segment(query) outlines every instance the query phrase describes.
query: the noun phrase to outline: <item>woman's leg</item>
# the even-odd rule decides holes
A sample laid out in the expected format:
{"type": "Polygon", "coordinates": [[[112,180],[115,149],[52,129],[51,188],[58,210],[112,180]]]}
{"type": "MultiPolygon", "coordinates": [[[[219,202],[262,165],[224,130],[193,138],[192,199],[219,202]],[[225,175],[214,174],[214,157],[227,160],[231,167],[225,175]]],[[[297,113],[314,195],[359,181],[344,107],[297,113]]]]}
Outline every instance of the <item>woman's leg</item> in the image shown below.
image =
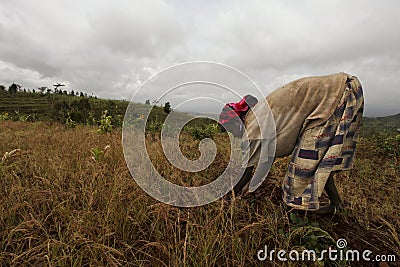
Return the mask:
{"type": "Polygon", "coordinates": [[[334,213],[334,212],[343,210],[344,206],[336,187],[335,183],[334,182],[334,176],[335,172],[331,172],[331,173],[326,183],[324,188],[330,200],[330,205],[325,207],[320,208],[317,212],[320,214],[334,213]]]}

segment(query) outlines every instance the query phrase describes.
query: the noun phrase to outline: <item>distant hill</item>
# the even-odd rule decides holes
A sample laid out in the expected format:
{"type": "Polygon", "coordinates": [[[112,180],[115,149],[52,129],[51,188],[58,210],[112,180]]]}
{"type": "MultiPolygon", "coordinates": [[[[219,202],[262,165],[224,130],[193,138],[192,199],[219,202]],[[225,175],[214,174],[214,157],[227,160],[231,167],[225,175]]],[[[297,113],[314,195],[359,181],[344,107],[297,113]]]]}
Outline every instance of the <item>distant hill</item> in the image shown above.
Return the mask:
{"type": "MultiPolygon", "coordinates": [[[[70,94],[57,93],[23,92],[19,91],[11,93],[5,90],[0,90],[0,114],[7,112],[11,117],[16,115],[27,114],[38,120],[50,120],[64,122],[68,116],[74,121],[80,123],[90,123],[99,119],[103,111],[107,110],[109,115],[114,116],[123,116],[129,103],[128,101],[124,100],[101,99],[96,97],[83,95],[79,96],[70,94]]],[[[163,119],[167,116],[162,107],[155,106],[152,114],[152,118],[156,116],[163,119]]],[[[134,108],[139,117],[144,108],[144,104],[137,104],[134,108]]]]}
{"type": "MultiPolygon", "coordinates": [[[[14,119],[23,115],[29,116],[29,120],[50,120],[64,123],[68,117],[76,123],[96,124],[105,109],[114,119],[113,123],[118,126],[122,125],[122,120],[130,101],[122,100],[101,99],[83,94],[75,95],[64,93],[53,93],[29,92],[17,91],[12,93],[6,90],[0,90],[0,115],[6,113],[14,119]]],[[[149,116],[149,122],[157,120],[162,123],[168,115],[161,106],[154,106],[149,116]]],[[[133,103],[133,117],[139,117],[148,110],[149,106],[141,103],[133,103]]],[[[192,121],[187,125],[205,125],[213,122],[212,120],[200,118],[192,121]]],[[[186,120],[194,116],[184,113],[179,113],[179,117],[186,120]]]]}
{"type": "Polygon", "coordinates": [[[368,136],[376,132],[392,134],[396,133],[400,127],[400,112],[399,114],[382,117],[367,117],[363,118],[363,134],[364,136],[368,136]]]}
{"type": "MultiPolygon", "coordinates": [[[[122,123],[122,119],[129,104],[129,101],[123,100],[102,99],[84,94],[76,95],[61,93],[54,93],[27,92],[19,91],[11,93],[6,90],[0,90],[0,114],[7,113],[11,116],[19,116],[23,114],[29,115],[33,120],[50,120],[64,122],[69,116],[74,122],[93,124],[97,123],[104,110],[107,110],[109,115],[119,119],[118,123],[122,123]]],[[[383,117],[367,117],[363,118],[362,136],[368,136],[377,132],[391,134],[396,133],[400,126],[400,112],[399,114],[383,117]]],[[[148,121],[158,120],[163,122],[168,114],[159,106],[154,106],[148,121]]],[[[140,116],[149,107],[144,104],[135,102],[134,107],[135,116],[140,116]]],[[[215,122],[209,119],[200,118],[190,122],[189,125],[205,125],[215,122]]],[[[181,113],[183,119],[203,114],[194,114],[181,113]]]]}

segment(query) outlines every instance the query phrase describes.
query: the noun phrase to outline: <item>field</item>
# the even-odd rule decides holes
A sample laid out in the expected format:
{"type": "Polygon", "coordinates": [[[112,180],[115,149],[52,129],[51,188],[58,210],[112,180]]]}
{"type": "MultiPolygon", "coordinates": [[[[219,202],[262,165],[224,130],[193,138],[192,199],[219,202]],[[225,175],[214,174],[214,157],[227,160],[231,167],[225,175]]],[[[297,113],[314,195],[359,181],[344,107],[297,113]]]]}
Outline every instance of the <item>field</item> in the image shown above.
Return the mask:
{"type": "MultiPolygon", "coordinates": [[[[0,156],[5,155],[0,163],[0,266],[264,266],[283,265],[278,261],[259,261],[256,253],[266,245],[270,250],[313,249],[325,249],[339,238],[346,238],[348,249],[370,250],[375,254],[400,256],[400,243],[398,234],[400,230],[399,187],[400,170],[397,139],[383,135],[386,145],[382,145],[376,135],[364,135],[359,142],[354,169],[349,173],[343,173],[336,177],[339,191],[346,204],[345,212],[333,215],[300,214],[286,209],[281,205],[281,182],[285,172],[288,159],[277,160],[264,184],[254,193],[225,205],[220,200],[202,207],[190,208],[173,207],[156,201],[139,188],[131,176],[124,160],[121,142],[121,129],[117,128],[107,134],[98,134],[96,126],[80,125],[70,129],[58,122],[0,121],[0,156]]],[[[224,170],[229,154],[226,134],[219,133],[214,136],[220,150],[213,169],[197,175],[190,175],[175,170],[164,161],[157,134],[150,135],[148,142],[150,154],[161,173],[178,183],[204,184],[224,170]]],[[[286,266],[378,266],[377,262],[301,262],[287,261],[286,266]]],[[[187,157],[196,157],[198,140],[187,134],[182,136],[181,149],[187,157]]],[[[142,168],[138,165],[136,175],[145,175],[142,168]]]]}

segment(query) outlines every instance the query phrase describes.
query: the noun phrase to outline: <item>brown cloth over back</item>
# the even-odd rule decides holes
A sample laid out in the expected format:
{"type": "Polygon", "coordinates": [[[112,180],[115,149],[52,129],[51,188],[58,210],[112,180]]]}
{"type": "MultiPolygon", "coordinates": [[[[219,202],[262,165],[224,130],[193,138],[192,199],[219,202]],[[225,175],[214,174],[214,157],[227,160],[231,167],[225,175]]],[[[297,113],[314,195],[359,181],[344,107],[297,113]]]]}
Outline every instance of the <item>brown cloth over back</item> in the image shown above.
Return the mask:
{"type": "MultiPolygon", "coordinates": [[[[289,83],[277,89],[265,98],[271,110],[275,122],[276,132],[276,146],[275,157],[283,157],[291,154],[298,138],[302,132],[306,130],[322,124],[330,118],[344,93],[347,79],[352,77],[351,75],[344,73],[331,74],[333,75],[308,77],[299,79],[289,83]]],[[[262,118],[266,118],[270,114],[261,101],[246,115],[245,124],[247,132],[247,139],[255,141],[271,138],[262,133],[271,132],[266,128],[275,126],[263,123],[262,118]],[[255,118],[257,113],[258,123],[255,118]]],[[[251,166],[259,162],[259,153],[256,152],[257,148],[251,145],[250,158],[247,165],[251,166]]]]}

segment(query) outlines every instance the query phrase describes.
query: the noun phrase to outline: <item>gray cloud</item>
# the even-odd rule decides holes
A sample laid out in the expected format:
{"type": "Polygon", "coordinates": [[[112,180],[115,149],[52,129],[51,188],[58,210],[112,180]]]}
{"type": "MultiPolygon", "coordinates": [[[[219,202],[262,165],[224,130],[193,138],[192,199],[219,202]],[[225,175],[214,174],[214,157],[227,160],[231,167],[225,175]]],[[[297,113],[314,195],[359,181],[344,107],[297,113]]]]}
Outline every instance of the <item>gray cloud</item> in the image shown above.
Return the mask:
{"type": "Polygon", "coordinates": [[[172,8],[161,1],[156,0],[152,1],[134,1],[118,2],[118,5],[107,5],[100,8],[89,16],[90,36],[87,43],[94,47],[101,47],[107,50],[115,56],[132,56],[138,58],[155,58],[165,54],[174,46],[178,44],[183,33],[182,26],[177,19],[172,8]]]}
{"type": "MultiPolygon", "coordinates": [[[[67,83],[69,89],[82,90],[102,97],[119,98],[130,98],[137,87],[151,75],[164,68],[177,63],[193,60],[209,60],[229,64],[243,71],[256,81],[266,94],[282,84],[303,76],[325,74],[342,71],[357,75],[363,83],[365,90],[367,115],[386,115],[400,112],[398,107],[400,74],[400,17],[396,14],[400,4],[396,1],[344,1],[340,0],[326,1],[307,0],[297,1],[179,1],[175,0],[125,1],[10,1],[4,0],[0,7],[0,83],[7,84],[17,82],[28,88],[47,86],[59,81],[67,83]]],[[[160,90],[148,91],[147,99],[155,99],[162,94],[160,90]]],[[[240,94],[246,94],[246,88],[241,88],[240,94]]],[[[192,94],[188,90],[185,95],[192,94]]]]}

